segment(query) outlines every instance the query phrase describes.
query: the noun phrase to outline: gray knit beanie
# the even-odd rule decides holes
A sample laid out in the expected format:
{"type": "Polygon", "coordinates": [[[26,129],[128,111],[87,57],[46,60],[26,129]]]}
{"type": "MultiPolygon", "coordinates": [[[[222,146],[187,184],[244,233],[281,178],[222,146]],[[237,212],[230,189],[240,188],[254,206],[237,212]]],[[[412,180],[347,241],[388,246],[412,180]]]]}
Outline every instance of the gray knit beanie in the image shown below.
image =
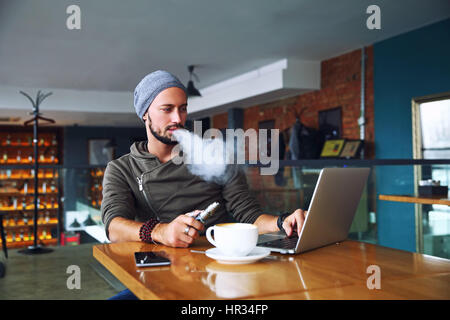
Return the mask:
{"type": "Polygon", "coordinates": [[[136,87],[134,93],[134,105],[136,112],[138,116],[141,120],[150,105],[159,93],[168,88],[173,87],[177,87],[183,90],[187,95],[187,90],[177,77],[166,71],[162,70],[158,70],[149,74],[141,80],[139,84],[136,87]]]}

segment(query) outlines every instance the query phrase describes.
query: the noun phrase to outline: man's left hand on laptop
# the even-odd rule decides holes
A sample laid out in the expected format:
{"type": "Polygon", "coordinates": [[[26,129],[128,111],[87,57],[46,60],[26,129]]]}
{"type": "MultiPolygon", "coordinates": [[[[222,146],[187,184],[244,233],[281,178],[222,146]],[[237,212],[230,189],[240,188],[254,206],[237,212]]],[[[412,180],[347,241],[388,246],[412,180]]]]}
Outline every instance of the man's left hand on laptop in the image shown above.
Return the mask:
{"type": "Polygon", "coordinates": [[[290,215],[285,218],[282,225],[285,232],[288,237],[299,235],[301,230],[302,230],[306,216],[308,212],[300,209],[298,209],[295,211],[290,215]]]}

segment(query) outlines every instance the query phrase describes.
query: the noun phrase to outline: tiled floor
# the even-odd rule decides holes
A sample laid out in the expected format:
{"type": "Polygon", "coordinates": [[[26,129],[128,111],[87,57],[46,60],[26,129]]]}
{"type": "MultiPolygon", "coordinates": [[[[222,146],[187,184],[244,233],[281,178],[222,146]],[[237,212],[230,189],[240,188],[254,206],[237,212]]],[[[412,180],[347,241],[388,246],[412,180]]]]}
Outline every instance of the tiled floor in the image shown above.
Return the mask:
{"type": "Polygon", "coordinates": [[[96,244],[89,243],[77,246],[57,247],[51,247],[55,250],[50,253],[38,255],[26,255],[19,253],[17,249],[13,250],[8,250],[8,259],[4,258],[3,253],[0,253],[0,260],[5,264],[6,268],[5,276],[0,279],[0,300],[9,299],[97,299],[104,300],[114,295],[119,291],[124,289],[123,285],[119,282],[96,261],[92,255],[92,246],[96,244]],[[67,268],[72,265],[77,265],[80,269],[81,289],[68,289],[67,282],[72,273],[67,273],[67,268]]]}

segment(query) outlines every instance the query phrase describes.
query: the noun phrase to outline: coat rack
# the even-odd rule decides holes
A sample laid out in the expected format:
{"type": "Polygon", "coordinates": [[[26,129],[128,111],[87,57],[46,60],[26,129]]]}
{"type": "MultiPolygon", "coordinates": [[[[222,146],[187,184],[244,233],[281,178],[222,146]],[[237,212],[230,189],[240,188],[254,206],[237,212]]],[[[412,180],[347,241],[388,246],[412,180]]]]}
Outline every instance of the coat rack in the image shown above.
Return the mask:
{"type": "Polygon", "coordinates": [[[26,249],[18,251],[21,253],[26,254],[40,254],[52,252],[53,250],[48,248],[44,248],[37,243],[38,237],[37,233],[38,229],[38,212],[39,208],[38,199],[39,194],[38,187],[38,171],[39,167],[38,158],[38,136],[39,120],[45,121],[51,123],[55,123],[54,120],[42,117],[39,111],[39,107],[43,100],[52,94],[52,91],[46,94],[42,94],[40,90],[37,93],[35,102],[27,93],[21,91],[19,92],[29,99],[32,104],[33,108],[33,112],[29,113],[34,117],[24,122],[24,126],[26,126],[33,122],[33,129],[34,135],[33,139],[34,153],[34,217],[34,244],[26,249]]]}

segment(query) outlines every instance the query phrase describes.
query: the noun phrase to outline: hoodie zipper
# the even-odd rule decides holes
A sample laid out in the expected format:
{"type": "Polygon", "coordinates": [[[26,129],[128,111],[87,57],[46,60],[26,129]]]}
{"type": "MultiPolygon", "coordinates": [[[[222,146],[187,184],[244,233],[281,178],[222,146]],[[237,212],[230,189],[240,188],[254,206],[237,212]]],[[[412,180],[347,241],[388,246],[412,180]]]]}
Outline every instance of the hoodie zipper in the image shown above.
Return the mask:
{"type": "Polygon", "coordinates": [[[139,192],[140,190],[143,194],[147,204],[152,212],[154,213],[157,218],[158,221],[160,221],[160,219],[150,202],[146,193],[145,194],[145,190],[143,188],[143,177],[144,173],[142,174],[141,174],[140,178],[138,177],[136,177],[138,182],[139,188],[139,192]]]}

